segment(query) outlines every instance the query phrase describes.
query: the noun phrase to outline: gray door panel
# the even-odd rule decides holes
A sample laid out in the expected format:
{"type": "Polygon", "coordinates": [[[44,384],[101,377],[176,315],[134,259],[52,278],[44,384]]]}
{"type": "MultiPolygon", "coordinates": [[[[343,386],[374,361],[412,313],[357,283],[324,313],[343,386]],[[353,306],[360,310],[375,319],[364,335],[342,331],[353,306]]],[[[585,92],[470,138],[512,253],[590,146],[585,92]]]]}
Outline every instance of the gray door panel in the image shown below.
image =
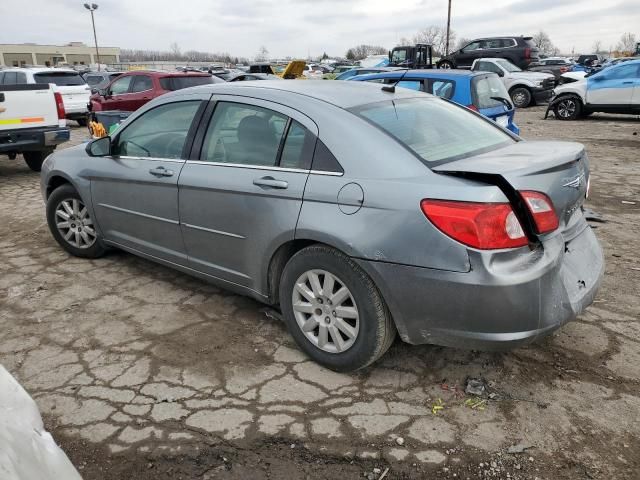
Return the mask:
{"type": "Polygon", "coordinates": [[[296,224],[302,203],[302,198],[308,173],[239,167],[206,163],[187,162],[180,177],[180,213],[184,242],[192,268],[225,280],[259,291],[263,264],[279,245],[294,238],[296,224]]]}
{"type": "Polygon", "coordinates": [[[184,161],[119,157],[117,158],[106,157],[92,160],[99,163],[92,177],[92,194],[97,220],[106,239],[153,256],[184,264],[185,254],[179,225],[177,180],[184,161]]]}

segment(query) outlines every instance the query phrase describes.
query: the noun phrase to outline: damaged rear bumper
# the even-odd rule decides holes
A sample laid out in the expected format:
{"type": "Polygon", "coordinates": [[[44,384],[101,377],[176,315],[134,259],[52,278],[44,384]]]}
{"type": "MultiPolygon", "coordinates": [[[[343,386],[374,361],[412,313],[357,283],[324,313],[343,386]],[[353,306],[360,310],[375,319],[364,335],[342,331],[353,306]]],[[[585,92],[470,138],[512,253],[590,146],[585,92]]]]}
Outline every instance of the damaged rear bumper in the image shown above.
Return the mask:
{"type": "Polygon", "coordinates": [[[496,257],[470,250],[471,271],[463,273],[359,260],[362,267],[373,277],[388,305],[402,339],[411,344],[431,344],[483,350],[502,350],[528,343],[547,335],[578,316],[594,300],[604,273],[604,261],[601,248],[592,230],[585,224],[584,230],[567,242],[561,234],[545,241],[544,247],[532,251],[527,248],[509,252],[496,262],[496,257]]]}

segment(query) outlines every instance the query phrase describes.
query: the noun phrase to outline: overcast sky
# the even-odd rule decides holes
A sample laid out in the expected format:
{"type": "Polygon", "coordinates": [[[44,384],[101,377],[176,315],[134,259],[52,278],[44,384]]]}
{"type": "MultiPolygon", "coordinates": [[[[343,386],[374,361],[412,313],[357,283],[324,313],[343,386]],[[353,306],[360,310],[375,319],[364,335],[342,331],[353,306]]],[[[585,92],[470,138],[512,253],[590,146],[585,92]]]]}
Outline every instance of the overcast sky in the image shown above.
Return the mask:
{"type": "MultiPolygon", "coordinates": [[[[177,42],[183,51],[192,49],[213,52],[227,52],[233,55],[251,57],[264,45],[272,57],[319,55],[325,51],[330,55],[343,55],[348,47],[364,43],[392,48],[401,37],[410,37],[418,30],[432,24],[445,25],[447,0],[97,0],[96,22],[99,45],[133,48],[168,50],[171,42],[177,42]]],[[[601,40],[603,48],[614,47],[623,32],[631,32],[640,38],[640,0],[502,0],[498,1],[452,0],[452,28],[459,37],[469,38],[499,35],[532,35],[542,28],[563,52],[590,52],[595,40],[601,40]]],[[[83,0],[0,0],[0,43],[25,43],[64,44],[72,40],[93,44],[89,12],[83,8],[83,0]]]]}

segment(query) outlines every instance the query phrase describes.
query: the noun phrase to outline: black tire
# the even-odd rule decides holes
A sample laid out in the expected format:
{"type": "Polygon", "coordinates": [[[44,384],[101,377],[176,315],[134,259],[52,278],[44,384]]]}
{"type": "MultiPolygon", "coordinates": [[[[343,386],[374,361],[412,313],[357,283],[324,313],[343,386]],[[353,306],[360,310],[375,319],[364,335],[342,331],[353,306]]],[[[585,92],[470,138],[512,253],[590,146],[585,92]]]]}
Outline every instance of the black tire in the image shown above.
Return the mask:
{"type": "Polygon", "coordinates": [[[439,62],[438,61],[437,68],[440,69],[451,69],[455,68],[454,64],[450,61],[448,60],[444,60],[439,62]]]}
{"type": "Polygon", "coordinates": [[[279,288],[279,298],[284,320],[299,347],[316,362],[334,371],[347,372],[362,369],[380,358],[388,349],[395,339],[396,329],[389,311],[380,293],[371,279],[360,267],[347,256],[332,248],[320,244],[307,247],[299,251],[287,262],[282,275],[279,288]],[[293,295],[296,281],[306,272],[315,269],[323,270],[336,276],[350,291],[358,313],[359,330],[352,345],[344,351],[331,353],[323,350],[309,340],[298,324],[293,309],[293,295]]]}
{"type": "Polygon", "coordinates": [[[88,123],[87,118],[83,118],[85,117],[81,118],[77,118],[76,121],[80,127],[86,127],[88,123]]]}
{"type": "MultiPolygon", "coordinates": [[[[55,189],[51,194],[47,200],[46,207],[46,213],[47,221],[50,231],[54,238],[61,247],[69,253],[75,256],[85,258],[98,258],[104,255],[107,250],[101,241],[96,231],[95,240],[92,245],[84,248],[78,248],[65,239],[56,225],[56,210],[63,201],[74,200],[78,200],[84,204],[84,202],[75,189],[69,184],[64,184],[55,189]]],[[[95,230],[95,223],[93,227],[95,230]]]]}
{"type": "Polygon", "coordinates": [[[32,171],[39,172],[41,171],[42,164],[46,157],[52,153],[52,150],[45,150],[41,151],[33,151],[23,152],[23,155],[25,162],[32,171]]]}
{"type": "Polygon", "coordinates": [[[553,108],[554,114],[556,119],[563,120],[565,121],[578,119],[582,113],[582,103],[579,98],[573,95],[568,95],[555,100],[553,108]]]}
{"type": "Polygon", "coordinates": [[[532,95],[529,89],[525,87],[515,87],[509,92],[513,103],[516,108],[525,108],[529,106],[532,102],[532,95]]]}

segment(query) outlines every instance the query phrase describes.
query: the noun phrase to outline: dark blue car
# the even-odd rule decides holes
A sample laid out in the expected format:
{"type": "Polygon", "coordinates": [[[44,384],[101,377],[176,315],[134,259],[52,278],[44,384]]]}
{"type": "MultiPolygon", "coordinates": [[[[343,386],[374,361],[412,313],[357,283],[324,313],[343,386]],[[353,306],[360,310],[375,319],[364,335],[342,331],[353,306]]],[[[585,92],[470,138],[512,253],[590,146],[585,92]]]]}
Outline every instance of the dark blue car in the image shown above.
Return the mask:
{"type": "Polygon", "coordinates": [[[384,72],[354,76],[348,80],[353,81],[365,81],[392,84],[403,78],[396,86],[425,92],[442,97],[469,108],[495,121],[500,125],[518,135],[520,130],[513,121],[515,111],[506,88],[497,74],[486,72],[477,72],[465,70],[435,70],[404,70],[389,72],[384,72]]]}

